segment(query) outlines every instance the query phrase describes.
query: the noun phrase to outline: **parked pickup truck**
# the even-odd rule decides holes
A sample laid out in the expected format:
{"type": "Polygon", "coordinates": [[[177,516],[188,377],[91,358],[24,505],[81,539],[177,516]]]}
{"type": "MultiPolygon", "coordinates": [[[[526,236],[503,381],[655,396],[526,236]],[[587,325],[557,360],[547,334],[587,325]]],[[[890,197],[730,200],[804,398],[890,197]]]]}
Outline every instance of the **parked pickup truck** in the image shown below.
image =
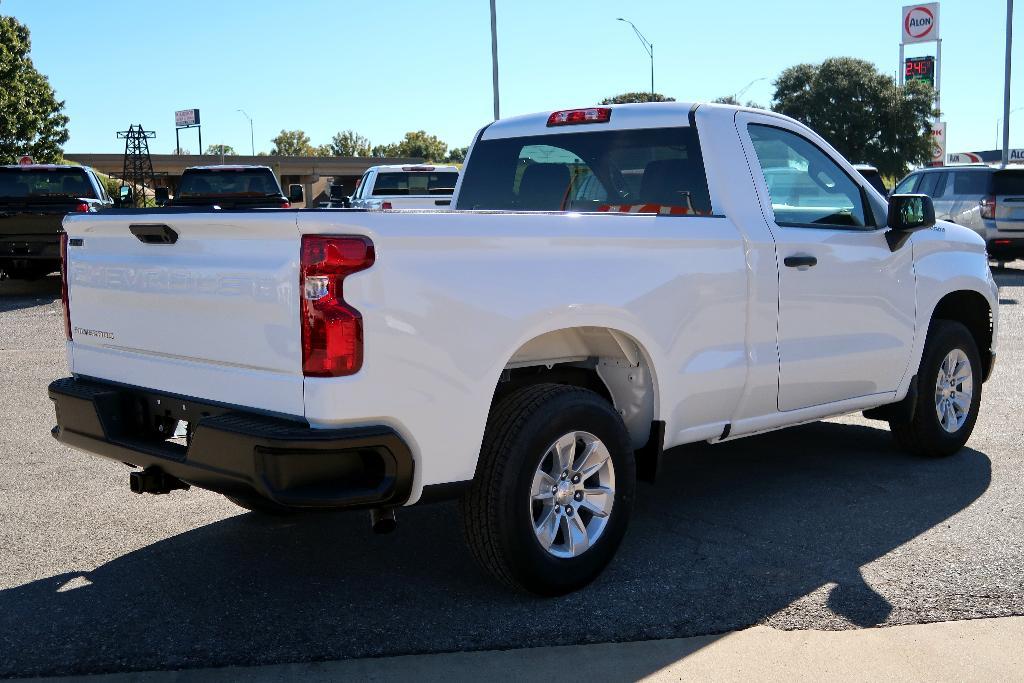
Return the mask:
{"type": "Polygon", "coordinates": [[[935,222],[930,199],[918,194],[884,198],[820,137],[789,117],[726,106],[666,103],[590,108],[501,119],[479,131],[450,211],[395,212],[319,211],[82,214],[67,218],[66,306],[70,376],[49,386],[58,421],[52,434],[65,444],[141,468],[129,474],[134,492],[162,493],[193,485],[224,493],[244,507],[271,513],[313,508],[369,508],[376,529],[392,526],[396,507],[458,497],[468,542],[479,563],[501,581],[540,594],[560,594],[587,584],[609,562],[626,530],[641,480],[655,478],[664,449],[692,442],[728,440],[857,410],[888,423],[902,448],[928,457],[957,453],[971,434],[996,353],[997,295],[981,238],[965,227],[935,222]],[[769,191],[768,177],[787,177],[769,191]]]}
{"type": "Polygon", "coordinates": [[[31,164],[23,165],[0,166],[0,271],[14,279],[37,279],[60,269],[60,239],[63,216],[70,212],[90,213],[113,206],[113,202],[92,169],[80,166],[31,164]]]}
{"type": "Polygon", "coordinates": [[[290,196],[285,196],[276,175],[270,167],[249,165],[216,165],[212,166],[191,167],[184,170],[175,197],[163,202],[166,206],[185,207],[217,207],[221,209],[290,208],[292,202],[299,203],[304,199],[301,185],[296,185],[290,196]]]}
{"type": "Polygon", "coordinates": [[[356,191],[350,199],[351,208],[380,209],[427,209],[448,208],[459,176],[458,166],[412,165],[381,165],[369,168],[358,182],[356,191]]]}

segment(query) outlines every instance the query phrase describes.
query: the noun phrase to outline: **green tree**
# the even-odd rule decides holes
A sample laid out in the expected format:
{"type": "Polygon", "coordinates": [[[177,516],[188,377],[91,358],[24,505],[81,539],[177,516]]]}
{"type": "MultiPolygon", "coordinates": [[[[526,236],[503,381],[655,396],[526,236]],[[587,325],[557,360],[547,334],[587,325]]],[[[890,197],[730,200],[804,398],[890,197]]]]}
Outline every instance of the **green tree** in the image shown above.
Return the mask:
{"type": "Polygon", "coordinates": [[[448,155],[445,161],[449,163],[463,163],[465,160],[468,153],[468,145],[467,147],[455,148],[449,151],[448,155]]]}
{"type": "Polygon", "coordinates": [[[924,82],[912,81],[901,87],[896,85],[892,77],[878,71],[871,63],[853,58],[831,58],[819,65],[801,64],[786,69],[775,82],[772,108],[809,126],[852,162],[866,162],[875,165],[884,176],[901,177],[910,167],[931,160],[931,118],[939,114],[934,109],[934,90],[924,82]]]}
{"type": "Polygon", "coordinates": [[[447,144],[438,138],[421,130],[407,132],[402,140],[396,143],[374,146],[371,150],[371,155],[378,157],[403,157],[420,158],[432,162],[440,162],[445,160],[447,156],[447,144]]]}
{"type": "Polygon", "coordinates": [[[65,102],[56,100],[55,93],[47,78],[37,71],[29,55],[31,47],[29,29],[11,16],[0,16],[0,163],[13,163],[21,155],[29,154],[38,162],[56,162],[62,157],[62,145],[67,142],[69,135],[67,128],[69,118],[62,113],[65,102]]]}
{"type": "Polygon", "coordinates": [[[422,158],[427,161],[434,162],[444,161],[447,154],[447,144],[435,136],[428,134],[423,130],[406,133],[404,139],[396,144],[399,151],[398,156],[422,158]]]}
{"type": "Polygon", "coordinates": [[[399,147],[397,143],[388,143],[390,144],[378,145],[373,146],[371,150],[371,156],[376,157],[395,157],[400,156],[399,147]]]}
{"type": "Polygon", "coordinates": [[[212,144],[207,147],[205,154],[208,155],[218,155],[233,156],[238,154],[232,146],[224,144],[212,144]]]}
{"type": "Polygon", "coordinates": [[[316,146],[313,150],[313,156],[323,157],[327,157],[334,156],[332,145],[326,144],[316,146]]]}
{"type": "Polygon", "coordinates": [[[606,98],[599,103],[603,105],[631,103],[652,102],[675,102],[675,98],[669,97],[659,93],[641,92],[628,92],[606,98]]]}
{"type": "Polygon", "coordinates": [[[371,156],[371,148],[370,141],[365,137],[351,130],[346,130],[335,134],[332,138],[330,145],[333,156],[363,157],[371,156]]]}
{"type": "Polygon", "coordinates": [[[282,130],[279,134],[271,140],[273,147],[270,154],[276,156],[312,156],[316,153],[310,142],[310,137],[301,130],[282,130]]]}

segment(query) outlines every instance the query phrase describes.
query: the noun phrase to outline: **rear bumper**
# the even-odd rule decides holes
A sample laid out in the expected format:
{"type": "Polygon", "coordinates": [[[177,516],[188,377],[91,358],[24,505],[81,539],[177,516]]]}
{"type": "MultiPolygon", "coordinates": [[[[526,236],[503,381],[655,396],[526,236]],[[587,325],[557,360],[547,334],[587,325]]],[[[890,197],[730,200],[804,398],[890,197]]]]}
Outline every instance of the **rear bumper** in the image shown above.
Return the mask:
{"type": "Polygon", "coordinates": [[[51,432],[56,439],[74,448],[139,467],[154,467],[189,484],[230,495],[259,496],[283,505],[298,508],[350,508],[400,506],[408,500],[412,486],[414,463],[409,447],[393,429],[382,426],[335,429],[312,429],[305,423],[260,415],[230,406],[208,404],[188,398],[79,378],[64,378],[51,383],[48,394],[55,405],[57,424],[51,432]],[[189,422],[191,435],[187,445],[161,438],[160,424],[166,433],[179,419],[189,422]]]}
{"type": "Polygon", "coordinates": [[[60,235],[56,232],[51,235],[0,235],[0,259],[60,260],[60,235]]]}
{"type": "Polygon", "coordinates": [[[988,254],[991,258],[1014,259],[1024,257],[1024,235],[1020,235],[1011,237],[1007,236],[992,236],[991,233],[986,241],[988,254]]]}

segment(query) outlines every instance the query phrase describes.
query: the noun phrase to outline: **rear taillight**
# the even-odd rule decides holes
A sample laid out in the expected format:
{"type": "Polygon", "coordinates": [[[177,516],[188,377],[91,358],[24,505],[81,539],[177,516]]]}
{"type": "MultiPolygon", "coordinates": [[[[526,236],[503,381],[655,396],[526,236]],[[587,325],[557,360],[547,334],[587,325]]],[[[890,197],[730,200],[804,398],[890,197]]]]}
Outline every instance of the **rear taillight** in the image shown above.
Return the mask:
{"type": "Polygon", "coordinates": [[[995,196],[989,196],[982,199],[980,203],[980,214],[982,219],[995,219],[997,202],[995,196]]]}
{"type": "Polygon", "coordinates": [[[359,371],[363,361],[363,330],[361,313],[344,301],[343,282],[346,276],[369,268],[374,263],[375,255],[373,242],[366,237],[307,235],[301,239],[301,310],[303,375],[315,377],[333,377],[351,375],[359,371]]]}
{"type": "Polygon", "coordinates": [[[90,211],[90,207],[88,203],[82,202],[76,205],[75,212],[85,213],[90,211]]]}
{"type": "Polygon", "coordinates": [[[280,208],[285,209],[290,209],[291,207],[291,203],[287,201],[286,201],[281,204],[280,208]]]}
{"type": "Polygon", "coordinates": [[[556,111],[552,113],[547,120],[547,127],[566,125],[571,125],[595,123],[604,123],[610,121],[611,112],[611,108],[604,108],[598,107],[594,108],[556,111]]]}
{"type": "Polygon", "coordinates": [[[393,206],[391,202],[389,201],[383,201],[380,206],[381,210],[392,210],[393,206]]]}
{"type": "Polygon", "coordinates": [[[72,338],[72,330],[70,322],[70,309],[68,285],[68,235],[65,233],[61,233],[60,244],[61,266],[61,297],[64,315],[64,326],[66,338],[69,342],[72,338]]]}

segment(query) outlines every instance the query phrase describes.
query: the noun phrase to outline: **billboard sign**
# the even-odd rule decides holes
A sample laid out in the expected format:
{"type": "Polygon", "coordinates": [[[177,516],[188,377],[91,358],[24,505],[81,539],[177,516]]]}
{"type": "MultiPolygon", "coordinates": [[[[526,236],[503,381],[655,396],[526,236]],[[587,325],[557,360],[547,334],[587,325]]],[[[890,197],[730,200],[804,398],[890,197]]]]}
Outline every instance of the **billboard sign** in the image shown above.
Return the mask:
{"type": "Polygon", "coordinates": [[[932,127],[932,163],[936,165],[943,165],[946,154],[946,122],[935,122],[932,127]]]}
{"type": "Polygon", "coordinates": [[[948,153],[946,163],[949,165],[985,163],[983,159],[979,154],[971,152],[964,152],[960,153],[948,153]]]}
{"type": "Polygon", "coordinates": [[[939,28],[939,2],[906,6],[902,7],[902,43],[907,44],[912,43],[936,41],[940,39],[939,28]]]}
{"type": "Polygon", "coordinates": [[[200,125],[200,109],[186,109],[186,110],[175,111],[175,123],[176,127],[187,127],[200,125]]]}

